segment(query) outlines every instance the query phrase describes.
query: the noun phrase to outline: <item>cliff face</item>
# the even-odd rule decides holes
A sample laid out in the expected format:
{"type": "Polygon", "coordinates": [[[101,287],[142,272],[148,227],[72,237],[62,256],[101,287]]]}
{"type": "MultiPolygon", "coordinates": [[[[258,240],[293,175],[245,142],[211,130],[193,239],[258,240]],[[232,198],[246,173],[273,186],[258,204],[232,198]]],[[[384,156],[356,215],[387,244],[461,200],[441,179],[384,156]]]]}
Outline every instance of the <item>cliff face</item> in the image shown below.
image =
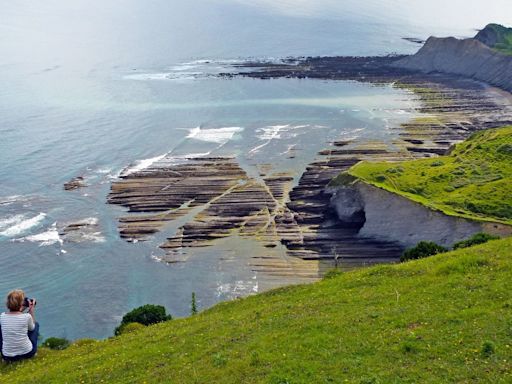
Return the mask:
{"type": "Polygon", "coordinates": [[[430,37],[422,48],[414,55],[403,58],[395,62],[392,66],[413,70],[417,70],[428,73],[431,72],[441,72],[454,74],[472,78],[499,87],[508,91],[512,91],[512,56],[501,53],[490,48],[478,40],[472,39],[459,40],[453,37],[443,38],[430,37]]]}
{"type": "Polygon", "coordinates": [[[411,247],[424,240],[434,242],[450,248],[454,243],[466,239],[479,232],[484,232],[504,236],[512,234],[512,227],[495,223],[480,222],[449,216],[429,209],[424,206],[392,193],[359,181],[353,185],[334,188],[330,190],[332,194],[331,203],[341,221],[350,222],[356,217],[364,216],[364,223],[359,232],[359,236],[372,238],[385,241],[395,241],[406,247],[411,247]]]}

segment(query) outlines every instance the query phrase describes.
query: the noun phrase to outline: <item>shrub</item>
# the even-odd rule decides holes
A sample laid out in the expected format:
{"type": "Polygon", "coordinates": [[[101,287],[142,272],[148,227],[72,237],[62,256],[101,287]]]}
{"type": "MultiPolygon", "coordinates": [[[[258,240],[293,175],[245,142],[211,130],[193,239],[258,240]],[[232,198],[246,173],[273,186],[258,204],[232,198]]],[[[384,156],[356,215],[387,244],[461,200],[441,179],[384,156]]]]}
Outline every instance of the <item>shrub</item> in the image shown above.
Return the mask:
{"type": "Polygon", "coordinates": [[[130,323],[139,323],[143,325],[149,325],[170,320],[172,319],[172,315],[167,315],[165,307],[158,305],[146,304],[146,305],[136,308],[124,315],[122,319],[121,323],[114,331],[115,335],[119,335],[124,325],[130,323]]]}
{"type": "Polygon", "coordinates": [[[470,247],[476,245],[485,243],[491,240],[496,240],[500,238],[498,236],[494,236],[486,233],[477,233],[470,238],[466,240],[461,241],[454,244],[453,249],[457,249],[470,247]]]}
{"type": "Polygon", "coordinates": [[[487,358],[491,356],[495,353],[495,348],[494,343],[493,343],[490,341],[485,341],[482,346],[481,353],[482,357],[487,358]]]}
{"type": "Polygon", "coordinates": [[[196,315],[198,312],[197,307],[196,296],[195,292],[192,292],[191,303],[191,315],[196,315]]]}
{"type": "Polygon", "coordinates": [[[53,350],[63,350],[67,348],[71,344],[69,340],[65,338],[51,337],[45,340],[42,344],[42,346],[53,350]]]}
{"type": "Polygon", "coordinates": [[[421,241],[415,247],[407,249],[401,256],[401,262],[415,259],[419,259],[441,253],[447,252],[449,250],[433,242],[421,241]]]}
{"type": "Polygon", "coordinates": [[[502,145],[498,147],[497,152],[501,154],[510,155],[512,155],[512,144],[502,144],[502,145]]]}
{"type": "Polygon", "coordinates": [[[338,268],[333,268],[329,270],[328,270],[323,277],[325,279],[330,279],[335,278],[343,274],[343,272],[338,268]]]}

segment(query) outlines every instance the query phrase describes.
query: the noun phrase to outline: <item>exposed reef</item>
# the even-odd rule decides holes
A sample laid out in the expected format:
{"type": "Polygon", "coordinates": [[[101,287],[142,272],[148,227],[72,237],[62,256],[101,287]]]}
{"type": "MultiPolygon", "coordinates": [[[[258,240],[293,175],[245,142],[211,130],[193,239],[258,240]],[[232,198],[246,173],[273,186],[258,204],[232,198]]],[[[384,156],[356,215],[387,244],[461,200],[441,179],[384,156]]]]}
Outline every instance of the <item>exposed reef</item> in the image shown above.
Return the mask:
{"type": "Polygon", "coordinates": [[[167,252],[164,261],[172,262],[180,260],[180,252],[189,247],[203,247],[211,245],[215,240],[233,236],[252,238],[260,242],[271,252],[282,245],[297,265],[272,256],[254,258],[252,266],[255,270],[282,275],[299,272],[317,278],[311,269],[320,264],[306,264],[316,262],[349,266],[396,261],[407,242],[398,242],[396,238],[379,236],[369,221],[378,210],[367,211],[356,207],[366,199],[364,195],[355,196],[349,203],[338,205],[339,216],[332,206],[334,193],[340,193],[332,183],[332,179],[361,160],[395,161],[441,155],[447,153],[454,143],[462,141],[473,132],[488,128],[512,124],[512,110],[509,99],[497,90],[479,82],[453,74],[425,73],[418,68],[402,65],[413,58],[404,56],[381,57],[332,57],[288,59],[278,64],[257,62],[238,65],[241,73],[220,75],[225,77],[242,76],[262,79],[283,78],[305,78],[354,81],[370,83],[376,86],[390,85],[407,91],[420,102],[419,116],[404,124],[389,128],[398,134],[396,141],[383,143],[364,143],[341,139],[329,144],[306,169],[297,184],[292,175],[263,173],[258,177],[249,176],[234,158],[190,158],[178,165],[165,158],[144,170],[123,176],[113,184],[108,202],[128,207],[129,213],[119,220],[120,236],[128,240],[143,240],[164,229],[167,223],[178,222],[178,230],[160,245],[167,252]]]}
{"type": "Polygon", "coordinates": [[[87,187],[84,177],[80,176],[77,176],[72,179],[64,184],[64,189],[67,190],[75,190],[80,188],[87,187]]]}

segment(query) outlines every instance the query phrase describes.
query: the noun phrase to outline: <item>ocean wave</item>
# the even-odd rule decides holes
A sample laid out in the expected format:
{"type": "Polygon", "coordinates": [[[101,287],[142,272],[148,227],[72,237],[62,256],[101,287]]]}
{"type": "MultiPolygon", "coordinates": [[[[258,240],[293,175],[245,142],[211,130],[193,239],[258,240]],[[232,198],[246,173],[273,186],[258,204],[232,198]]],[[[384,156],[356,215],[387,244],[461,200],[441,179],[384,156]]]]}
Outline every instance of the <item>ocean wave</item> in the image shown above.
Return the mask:
{"type": "Polygon", "coordinates": [[[0,232],[0,236],[8,237],[12,237],[17,236],[40,224],[40,222],[44,220],[47,214],[44,213],[39,213],[37,216],[27,219],[22,215],[18,215],[20,216],[17,220],[10,224],[4,231],[0,232]]]}
{"type": "Polygon", "coordinates": [[[0,199],[0,206],[5,206],[21,202],[23,203],[28,202],[34,197],[32,196],[16,195],[12,195],[10,196],[1,196],[0,199]]]}
{"type": "Polygon", "coordinates": [[[52,245],[59,242],[62,246],[63,241],[60,237],[57,227],[56,223],[53,223],[51,227],[50,227],[44,232],[38,234],[27,236],[18,240],[21,241],[39,242],[41,246],[45,246],[52,245]]]}
{"type": "Polygon", "coordinates": [[[90,241],[96,243],[104,243],[106,240],[104,236],[103,236],[101,232],[95,232],[91,233],[86,233],[82,234],[82,237],[83,241],[90,241]]]}
{"type": "Polygon", "coordinates": [[[102,174],[109,174],[113,171],[112,170],[111,168],[100,168],[96,170],[96,173],[104,175],[102,174]]]}
{"type": "Polygon", "coordinates": [[[124,79],[140,81],[157,80],[195,80],[201,77],[207,76],[208,74],[201,72],[187,72],[179,70],[176,70],[176,72],[171,72],[149,73],[137,73],[124,76],[124,79]]]}
{"type": "Polygon", "coordinates": [[[121,177],[130,175],[130,174],[141,171],[148,168],[149,167],[154,163],[158,161],[163,159],[168,154],[164,154],[155,157],[136,161],[135,163],[127,167],[120,172],[121,177]]]}
{"type": "Polygon", "coordinates": [[[67,224],[82,225],[97,225],[99,221],[99,219],[95,217],[88,217],[90,218],[86,218],[76,221],[72,221],[74,222],[67,224]]]}
{"type": "Polygon", "coordinates": [[[26,216],[19,214],[17,215],[7,216],[7,217],[0,219],[0,229],[4,229],[9,227],[13,225],[13,224],[17,224],[24,220],[26,216]]]}
{"type": "Polygon", "coordinates": [[[233,138],[236,133],[243,131],[243,127],[226,127],[218,128],[202,129],[198,127],[189,130],[189,133],[186,138],[202,141],[215,143],[220,144],[225,144],[233,138]]]}
{"type": "Polygon", "coordinates": [[[164,80],[167,81],[172,80],[176,81],[183,80],[187,81],[192,80],[215,77],[222,73],[226,73],[238,71],[240,70],[235,68],[236,64],[244,64],[248,60],[236,59],[228,59],[224,60],[210,59],[201,59],[187,62],[174,64],[167,68],[163,68],[160,70],[145,70],[137,71],[124,75],[123,78],[129,80],[144,81],[153,80],[160,81],[164,80]]]}
{"type": "MultiPolygon", "coordinates": [[[[124,177],[134,173],[142,171],[152,166],[157,167],[166,167],[174,165],[182,164],[190,159],[199,158],[207,156],[211,154],[213,150],[209,150],[211,151],[196,153],[192,153],[181,155],[170,155],[169,153],[151,158],[137,161],[132,165],[125,168],[120,172],[116,174],[106,176],[110,179],[116,179],[120,177],[124,177]]],[[[220,144],[224,144],[224,142],[220,144]]]]}
{"type": "Polygon", "coordinates": [[[306,129],[306,128],[311,129],[311,128],[315,129],[326,128],[325,126],[315,125],[297,125],[286,124],[282,125],[277,125],[262,127],[257,129],[258,134],[256,136],[259,140],[264,140],[265,142],[251,149],[248,154],[251,154],[257,152],[261,149],[269,144],[272,140],[279,139],[288,138],[292,138],[296,137],[299,133],[292,133],[292,131],[306,129]]]}

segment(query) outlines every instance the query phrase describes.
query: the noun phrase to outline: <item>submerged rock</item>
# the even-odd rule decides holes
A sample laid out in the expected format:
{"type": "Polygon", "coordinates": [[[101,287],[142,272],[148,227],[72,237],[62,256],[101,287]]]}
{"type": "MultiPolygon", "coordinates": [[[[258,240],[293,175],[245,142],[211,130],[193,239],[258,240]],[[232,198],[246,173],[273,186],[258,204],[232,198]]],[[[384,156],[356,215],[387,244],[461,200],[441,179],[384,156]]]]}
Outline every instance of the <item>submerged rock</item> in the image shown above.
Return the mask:
{"type": "Polygon", "coordinates": [[[63,184],[65,185],[64,186],[64,189],[67,190],[73,190],[88,186],[85,182],[84,177],[80,176],[78,176],[63,184]]]}

